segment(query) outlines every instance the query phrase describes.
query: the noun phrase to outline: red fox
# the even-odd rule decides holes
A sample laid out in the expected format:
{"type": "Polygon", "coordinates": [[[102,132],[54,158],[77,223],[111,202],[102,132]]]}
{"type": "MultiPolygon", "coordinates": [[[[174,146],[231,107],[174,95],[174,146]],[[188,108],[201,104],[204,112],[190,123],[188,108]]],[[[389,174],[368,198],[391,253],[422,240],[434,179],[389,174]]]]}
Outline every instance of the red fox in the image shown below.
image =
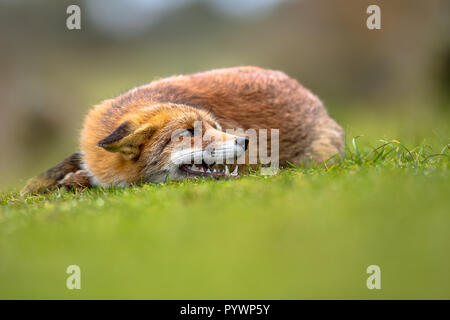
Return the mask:
{"type": "MultiPolygon", "coordinates": [[[[127,186],[144,182],[155,183],[199,177],[224,177],[244,172],[236,165],[234,170],[223,164],[243,157],[248,160],[249,138],[244,134],[227,133],[231,130],[242,129],[269,130],[278,129],[279,166],[284,166],[288,164],[322,163],[336,155],[342,157],[344,150],[344,133],[340,126],[329,116],[321,101],[313,94],[283,72],[248,66],[219,69],[188,75],[173,76],[135,88],[115,98],[104,101],[91,110],[85,120],[80,138],[81,151],[70,156],[57,165],[38,176],[29,180],[21,194],[42,192],[60,187],[72,188],[96,186],[127,186]],[[200,123],[200,134],[208,134],[211,139],[202,139],[200,143],[179,151],[180,140],[194,141],[195,123],[200,123]],[[205,156],[205,150],[214,145],[208,159],[197,160],[198,156],[205,156]]],[[[271,146],[271,138],[269,134],[267,145],[271,146]]]]}

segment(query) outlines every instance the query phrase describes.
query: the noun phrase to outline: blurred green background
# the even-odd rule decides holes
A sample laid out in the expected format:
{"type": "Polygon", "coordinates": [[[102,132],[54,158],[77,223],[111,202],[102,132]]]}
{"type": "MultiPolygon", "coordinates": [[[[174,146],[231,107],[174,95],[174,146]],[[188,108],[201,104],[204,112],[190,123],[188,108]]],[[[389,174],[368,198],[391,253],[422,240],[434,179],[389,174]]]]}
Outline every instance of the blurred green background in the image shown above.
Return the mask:
{"type": "Polygon", "coordinates": [[[381,138],[386,135],[397,138],[405,137],[413,145],[425,137],[420,130],[422,121],[436,125],[436,133],[442,136],[439,146],[448,143],[450,68],[450,2],[443,0],[422,1],[418,0],[377,1],[355,0],[344,1],[316,0],[291,1],[283,0],[170,0],[21,1],[0,0],[0,93],[2,100],[0,111],[0,188],[5,189],[21,186],[26,178],[47,168],[78,148],[78,133],[87,110],[104,99],[113,97],[133,87],[166,76],[237,65],[255,65],[284,71],[318,94],[333,115],[347,130],[348,135],[359,134],[381,138]],[[66,27],[66,9],[69,4],[79,4],[82,15],[82,30],[69,31],[66,27]],[[381,7],[382,30],[367,30],[366,25],[366,8],[374,2],[381,7]]]}

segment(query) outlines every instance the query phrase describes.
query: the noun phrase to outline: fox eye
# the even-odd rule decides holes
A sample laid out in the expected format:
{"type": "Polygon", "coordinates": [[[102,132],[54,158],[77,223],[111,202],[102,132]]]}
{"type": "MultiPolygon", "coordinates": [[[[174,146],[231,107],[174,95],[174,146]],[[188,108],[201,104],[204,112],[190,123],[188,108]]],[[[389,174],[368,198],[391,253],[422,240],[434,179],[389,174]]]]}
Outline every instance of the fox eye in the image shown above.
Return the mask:
{"type": "Polygon", "coordinates": [[[182,131],[177,135],[180,137],[190,137],[194,135],[194,130],[192,129],[187,129],[182,131]]]}

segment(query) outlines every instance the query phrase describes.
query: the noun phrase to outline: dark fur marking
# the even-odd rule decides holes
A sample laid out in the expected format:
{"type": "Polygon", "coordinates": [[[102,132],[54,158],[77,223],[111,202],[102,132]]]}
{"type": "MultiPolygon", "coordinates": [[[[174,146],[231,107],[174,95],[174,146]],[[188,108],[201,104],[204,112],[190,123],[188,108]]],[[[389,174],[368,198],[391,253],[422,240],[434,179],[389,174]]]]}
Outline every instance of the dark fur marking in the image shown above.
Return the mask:
{"type": "Polygon", "coordinates": [[[99,142],[98,145],[100,147],[105,147],[119,141],[130,134],[130,126],[128,122],[124,122],[126,123],[123,123],[118,127],[108,136],[99,142]]]}
{"type": "Polygon", "coordinates": [[[42,174],[41,175],[48,179],[54,180],[56,181],[62,179],[67,173],[74,172],[78,171],[80,168],[82,159],[82,155],[79,153],[74,153],[55,166],[51,168],[42,174]]]}

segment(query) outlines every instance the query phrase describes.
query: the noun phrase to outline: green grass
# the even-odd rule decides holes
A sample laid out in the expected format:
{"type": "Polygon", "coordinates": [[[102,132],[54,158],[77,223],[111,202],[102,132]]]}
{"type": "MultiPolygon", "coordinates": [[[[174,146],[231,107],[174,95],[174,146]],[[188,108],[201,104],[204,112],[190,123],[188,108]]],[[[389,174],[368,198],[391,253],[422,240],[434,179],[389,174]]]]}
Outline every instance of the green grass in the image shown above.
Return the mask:
{"type": "Polygon", "coordinates": [[[287,168],[274,177],[251,175],[232,181],[195,181],[106,190],[96,189],[74,194],[60,191],[44,196],[19,197],[17,192],[2,193],[0,201],[0,298],[65,298],[240,299],[360,298],[365,299],[420,298],[450,299],[450,220],[449,145],[437,143],[429,147],[425,141],[415,148],[407,147],[397,141],[378,141],[359,138],[348,137],[348,148],[345,160],[338,164],[309,168],[287,168]],[[66,290],[66,267],[73,264],[81,266],[82,290],[66,290]],[[381,268],[381,290],[368,290],[366,286],[366,267],[378,264],[381,268]]]}

